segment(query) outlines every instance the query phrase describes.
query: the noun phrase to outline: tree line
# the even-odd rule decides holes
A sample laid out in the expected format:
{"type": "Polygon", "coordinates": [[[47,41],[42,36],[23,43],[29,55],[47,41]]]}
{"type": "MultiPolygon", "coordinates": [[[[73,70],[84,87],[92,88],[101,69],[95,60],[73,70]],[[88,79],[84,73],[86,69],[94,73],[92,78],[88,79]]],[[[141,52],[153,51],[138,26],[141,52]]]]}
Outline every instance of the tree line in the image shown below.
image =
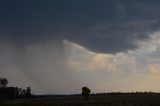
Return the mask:
{"type": "Polygon", "coordinates": [[[8,81],[6,78],[0,78],[0,102],[3,101],[12,99],[17,98],[29,98],[33,95],[31,93],[31,89],[32,88],[28,87],[25,89],[17,87],[7,87],[8,81]]]}

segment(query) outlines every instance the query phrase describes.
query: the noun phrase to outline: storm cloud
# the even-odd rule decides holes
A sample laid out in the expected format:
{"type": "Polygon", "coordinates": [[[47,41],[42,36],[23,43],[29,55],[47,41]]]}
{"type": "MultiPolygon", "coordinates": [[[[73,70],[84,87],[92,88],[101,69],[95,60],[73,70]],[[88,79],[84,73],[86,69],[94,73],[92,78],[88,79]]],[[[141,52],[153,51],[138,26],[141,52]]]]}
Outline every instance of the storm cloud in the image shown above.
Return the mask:
{"type": "Polygon", "coordinates": [[[31,86],[33,92],[37,94],[52,93],[56,94],[63,93],[79,93],[82,86],[89,86],[93,92],[105,92],[106,88],[111,91],[115,91],[119,90],[124,91],[149,90],[159,91],[159,86],[155,83],[159,77],[159,68],[160,40],[159,34],[160,26],[160,0],[88,0],[49,0],[45,1],[39,0],[29,0],[25,1],[19,0],[14,1],[12,0],[1,0],[0,3],[0,77],[6,77],[9,81],[9,86],[17,86],[22,87],[31,86]]]}
{"type": "Polygon", "coordinates": [[[160,10],[159,1],[157,0],[152,1],[146,0],[133,0],[135,1],[127,0],[101,0],[99,1],[95,0],[91,1],[87,0],[76,1],[72,0],[67,1],[63,0],[57,1],[32,1],[31,0],[27,1],[12,1],[8,0],[6,1],[1,1],[0,6],[0,36],[1,40],[6,41],[12,42],[22,46],[27,44],[44,41],[52,40],[56,40],[62,42],[64,39],[78,44],[83,46],[88,49],[96,52],[105,53],[111,53],[124,52],[130,50],[136,49],[138,46],[137,42],[150,39],[150,34],[160,29],[160,14],[158,10],[160,10]]]}

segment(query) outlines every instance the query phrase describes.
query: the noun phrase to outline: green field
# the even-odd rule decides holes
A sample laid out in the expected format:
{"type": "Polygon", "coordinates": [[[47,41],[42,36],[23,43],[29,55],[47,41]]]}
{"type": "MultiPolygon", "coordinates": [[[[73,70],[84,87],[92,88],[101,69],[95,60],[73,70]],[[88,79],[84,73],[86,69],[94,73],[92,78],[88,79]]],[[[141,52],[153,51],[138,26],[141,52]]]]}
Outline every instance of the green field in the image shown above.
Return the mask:
{"type": "Polygon", "coordinates": [[[7,101],[7,102],[1,104],[0,106],[160,106],[160,96],[129,96],[125,95],[121,96],[106,95],[104,96],[91,96],[88,101],[85,101],[83,97],[79,96],[74,96],[56,97],[47,97],[39,98],[21,99],[16,99],[11,101],[7,101]]]}

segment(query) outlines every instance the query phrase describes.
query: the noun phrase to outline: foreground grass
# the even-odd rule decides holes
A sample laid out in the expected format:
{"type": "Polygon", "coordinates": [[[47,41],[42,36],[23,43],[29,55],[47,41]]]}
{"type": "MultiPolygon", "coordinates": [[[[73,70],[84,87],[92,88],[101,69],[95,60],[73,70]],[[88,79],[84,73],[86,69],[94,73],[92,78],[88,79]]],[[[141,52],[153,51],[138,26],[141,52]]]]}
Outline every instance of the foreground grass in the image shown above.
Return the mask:
{"type": "Polygon", "coordinates": [[[108,95],[104,96],[91,96],[88,101],[86,101],[80,96],[76,96],[58,97],[50,97],[40,98],[22,99],[17,99],[4,103],[0,104],[0,106],[160,106],[160,96],[125,96],[111,96],[108,95]]]}

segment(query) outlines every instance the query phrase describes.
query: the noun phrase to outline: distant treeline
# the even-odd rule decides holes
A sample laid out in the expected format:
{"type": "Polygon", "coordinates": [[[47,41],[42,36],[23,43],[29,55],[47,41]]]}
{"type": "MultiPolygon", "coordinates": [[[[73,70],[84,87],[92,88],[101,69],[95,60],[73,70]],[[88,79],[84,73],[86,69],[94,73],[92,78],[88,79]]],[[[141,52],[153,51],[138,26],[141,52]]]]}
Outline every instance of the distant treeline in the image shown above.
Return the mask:
{"type": "Polygon", "coordinates": [[[31,89],[32,88],[28,87],[25,89],[20,88],[16,87],[7,87],[8,81],[6,78],[0,78],[0,102],[3,101],[4,101],[16,98],[29,98],[33,95],[31,93],[31,89]]]}
{"type": "MultiPolygon", "coordinates": [[[[124,92],[110,92],[106,93],[94,93],[93,95],[93,93],[89,95],[92,96],[160,96],[160,93],[152,92],[126,92],[128,93],[124,92]]],[[[74,96],[72,97],[78,96],[82,96],[82,94],[77,94],[63,95],[57,95],[52,94],[48,95],[34,95],[34,98],[39,98],[54,97],[63,97],[74,96]]]]}
{"type": "Polygon", "coordinates": [[[15,87],[7,87],[3,88],[0,88],[0,100],[6,100],[16,98],[27,98],[31,97],[31,91],[30,87],[26,87],[28,88],[26,90],[21,88],[15,87]]]}
{"type": "Polygon", "coordinates": [[[100,95],[100,96],[103,95],[101,96],[106,95],[114,95],[112,96],[117,95],[121,96],[125,95],[130,96],[134,96],[135,94],[135,96],[139,95],[144,96],[142,95],[146,96],[153,95],[157,96],[155,95],[160,96],[160,93],[152,92],[109,92],[107,93],[101,93],[91,94],[92,96],[97,95],[95,96],[100,95]]]}

